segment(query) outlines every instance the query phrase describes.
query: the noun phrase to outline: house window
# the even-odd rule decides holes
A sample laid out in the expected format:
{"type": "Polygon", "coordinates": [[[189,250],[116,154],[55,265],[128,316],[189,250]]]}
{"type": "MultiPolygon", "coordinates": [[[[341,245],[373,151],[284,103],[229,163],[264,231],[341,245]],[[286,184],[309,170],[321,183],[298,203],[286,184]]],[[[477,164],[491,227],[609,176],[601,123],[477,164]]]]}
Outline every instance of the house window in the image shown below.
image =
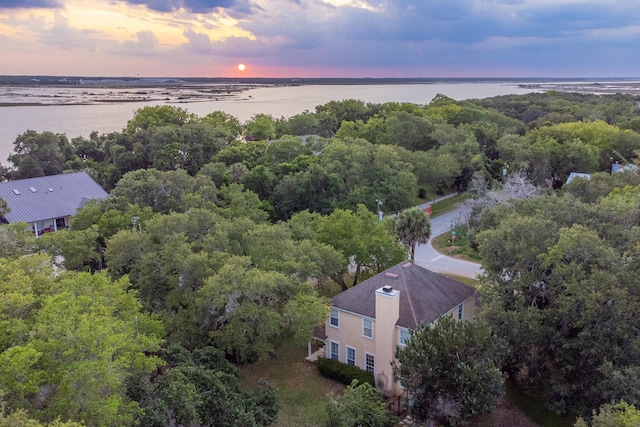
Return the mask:
{"type": "Polygon", "coordinates": [[[365,369],[366,371],[372,373],[370,374],[374,374],[374,372],[375,360],[374,355],[366,353],[365,354],[365,369]]]}
{"type": "Polygon", "coordinates": [[[409,340],[410,338],[410,334],[408,329],[399,329],[399,345],[401,346],[405,346],[409,340]]]}
{"type": "Polygon", "coordinates": [[[371,319],[363,318],[362,323],[362,332],[363,336],[372,339],[373,337],[373,322],[371,319]]]}
{"type": "Polygon", "coordinates": [[[66,227],[65,222],[65,218],[57,218],[55,219],[56,225],[56,229],[61,230],[59,229],[63,229],[66,227]]]}
{"type": "Polygon", "coordinates": [[[339,328],[339,311],[335,308],[331,308],[330,311],[330,323],[329,321],[330,326],[337,328],[339,328]]]}
{"type": "Polygon", "coordinates": [[[330,358],[334,360],[339,360],[339,343],[338,343],[331,341],[330,344],[330,358]]]}
{"type": "Polygon", "coordinates": [[[464,316],[464,305],[462,304],[461,303],[458,307],[458,311],[457,318],[460,320],[462,320],[464,316]]]}
{"type": "Polygon", "coordinates": [[[346,364],[351,365],[355,365],[356,363],[356,351],[355,349],[350,347],[346,347],[346,364]]]}

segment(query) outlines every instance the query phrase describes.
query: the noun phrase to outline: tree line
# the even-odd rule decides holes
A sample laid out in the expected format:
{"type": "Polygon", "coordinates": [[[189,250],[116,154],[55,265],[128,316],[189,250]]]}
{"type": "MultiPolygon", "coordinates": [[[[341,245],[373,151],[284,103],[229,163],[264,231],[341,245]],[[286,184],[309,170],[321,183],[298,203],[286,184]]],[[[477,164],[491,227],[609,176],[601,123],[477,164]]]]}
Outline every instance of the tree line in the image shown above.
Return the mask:
{"type": "Polygon", "coordinates": [[[519,171],[544,195],[483,206],[469,214],[468,238],[484,259],[483,300],[487,325],[508,344],[501,368],[531,388],[550,391],[555,408],[566,413],[586,413],[613,399],[637,403],[636,325],[631,317],[635,301],[637,174],[595,174],[589,182],[577,181],[554,193],[570,172],[609,171],[612,162],[633,162],[640,147],[637,100],[630,96],[590,96],[550,93],[465,101],[439,96],[428,104],[367,104],[353,100],[331,102],[287,119],[260,114],[243,124],[221,111],[199,118],[176,106],[142,107],[121,132],[68,139],[64,135],[27,131],[16,139],[5,178],[18,179],[84,169],[111,193],[108,200],[89,204],[71,219],[71,229],[35,238],[19,225],[5,225],[0,236],[0,286],[5,300],[0,308],[0,357],[7,361],[7,375],[0,375],[0,388],[8,407],[51,423],[57,418],[97,425],[161,424],[169,419],[208,424],[214,410],[222,420],[253,420],[256,426],[271,423],[277,403],[267,387],[255,395],[238,391],[235,370],[223,362],[249,363],[271,357],[285,342],[305,343],[313,328],[326,316],[327,297],[407,258],[407,248],[425,240],[409,230],[423,219],[410,211],[395,220],[378,221],[376,199],[383,200],[386,211],[404,210],[429,193],[473,188],[481,177],[490,188],[503,180],[503,171],[519,171]],[[96,323],[101,329],[102,343],[85,328],[96,323]],[[584,372],[597,373],[598,387],[591,386],[584,372]],[[215,399],[201,385],[216,384],[215,399]],[[191,405],[177,405],[187,395],[191,405]],[[232,402],[226,410],[215,403],[232,402]],[[77,406],[59,403],[72,398],[77,406]]]}
{"type": "Polygon", "coordinates": [[[218,186],[237,183],[259,195],[272,220],[285,219],[305,209],[326,214],[338,208],[352,209],[361,202],[374,211],[376,199],[385,200],[384,211],[393,212],[413,205],[416,195],[432,197],[435,192],[466,189],[475,172],[499,180],[504,172],[525,171],[535,183],[560,186],[572,171],[588,173],[609,170],[613,162],[630,163],[638,156],[634,152],[640,148],[640,128],[636,103],[631,95],[601,96],[552,93],[494,97],[484,100],[456,101],[439,94],[427,105],[400,103],[370,104],[355,100],[333,101],[288,118],[276,118],[260,113],[244,123],[218,110],[200,118],[179,107],[161,106],[141,108],[120,132],[68,139],[65,135],[43,132],[27,131],[16,138],[10,160],[12,168],[4,167],[4,178],[16,179],[85,170],[109,192],[127,173],[143,169],[166,171],[185,170],[189,176],[206,175],[218,186]]]}
{"type": "Polygon", "coordinates": [[[518,200],[513,198],[490,208],[478,210],[470,216],[470,240],[480,253],[485,273],[483,280],[484,314],[497,334],[507,339],[510,348],[503,368],[517,381],[531,389],[549,392],[550,407],[561,413],[586,415],[603,404],[621,400],[637,405],[639,400],[637,379],[640,366],[638,351],[640,326],[635,315],[640,289],[638,279],[638,214],[640,177],[635,171],[614,174],[600,173],[592,175],[591,180],[577,179],[559,192],[546,191],[518,200]]]}

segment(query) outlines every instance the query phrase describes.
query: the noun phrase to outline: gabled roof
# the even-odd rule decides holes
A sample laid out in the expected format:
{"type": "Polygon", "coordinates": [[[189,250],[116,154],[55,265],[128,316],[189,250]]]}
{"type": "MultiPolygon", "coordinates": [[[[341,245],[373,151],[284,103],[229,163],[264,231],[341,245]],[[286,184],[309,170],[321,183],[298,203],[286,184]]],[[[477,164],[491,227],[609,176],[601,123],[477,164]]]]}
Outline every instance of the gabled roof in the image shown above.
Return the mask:
{"type": "Polygon", "coordinates": [[[375,319],[375,290],[388,284],[400,292],[400,314],[396,325],[412,329],[416,328],[422,322],[431,323],[477,293],[475,289],[458,281],[444,277],[420,266],[405,261],[337,295],[332,298],[332,305],[337,308],[375,319]]]}
{"type": "Polygon", "coordinates": [[[29,223],[46,219],[59,218],[72,215],[89,200],[96,199],[104,199],[108,197],[106,191],[84,172],[71,173],[3,182],[0,182],[0,197],[6,201],[10,209],[9,213],[5,216],[5,220],[10,223],[21,222],[29,223]]]}
{"type": "Polygon", "coordinates": [[[567,184],[571,183],[574,179],[579,178],[585,179],[586,180],[590,180],[590,174],[585,173],[571,172],[565,184],[567,184]]]}
{"type": "Polygon", "coordinates": [[[626,172],[626,171],[631,172],[637,172],[638,168],[635,164],[630,163],[625,165],[622,165],[617,162],[613,164],[612,163],[611,172],[611,173],[626,172]]]}

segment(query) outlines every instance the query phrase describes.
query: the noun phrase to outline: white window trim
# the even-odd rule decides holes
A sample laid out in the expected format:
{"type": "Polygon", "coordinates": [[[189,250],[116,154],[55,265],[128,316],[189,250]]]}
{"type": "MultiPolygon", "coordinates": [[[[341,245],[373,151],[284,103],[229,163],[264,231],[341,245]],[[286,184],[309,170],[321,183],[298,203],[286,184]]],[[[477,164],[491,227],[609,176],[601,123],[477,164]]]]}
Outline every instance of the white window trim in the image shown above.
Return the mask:
{"type": "Polygon", "coordinates": [[[460,320],[464,319],[464,303],[460,304],[459,304],[457,308],[457,319],[460,320]]]}
{"type": "Polygon", "coordinates": [[[374,323],[373,319],[364,317],[362,319],[362,335],[363,337],[368,339],[373,340],[374,336],[374,323]],[[370,327],[371,332],[371,336],[366,335],[365,332],[365,321],[370,321],[371,323],[371,329],[370,327]]]}
{"type": "Polygon", "coordinates": [[[340,357],[340,343],[335,341],[330,340],[329,343],[329,359],[337,360],[339,361],[340,360],[339,355],[340,357]],[[333,345],[334,343],[337,347],[337,355],[337,359],[333,359],[333,356],[334,354],[332,350],[333,350],[333,345]]]}
{"type": "Polygon", "coordinates": [[[399,346],[404,347],[406,346],[406,341],[404,344],[402,341],[402,332],[407,332],[405,333],[409,334],[409,329],[405,328],[398,328],[398,344],[399,346]]]}
{"type": "Polygon", "coordinates": [[[364,360],[363,369],[368,372],[367,369],[367,356],[371,356],[372,357],[374,362],[373,365],[373,373],[372,373],[375,377],[375,355],[367,352],[364,352],[364,360]]]}
{"type": "Polygon", "coordinates": [[[332,307],[330,309],[329,322],[329,326],[338,329],[340,329],[340,312],[341,311],[336,308],[332,307]],[[335,312],[336,316],[335,318],[337,322],[337,325],[333,325],[332,322],[332,318],[333,320],[332,313],[335,312]]]}
{"type": "Polygon", "coordinates": [[[357,366],[357,349],[349,346],[345,346],[345,363],[348,365],[350,360],[348,356],[349,354],[349,350],[353,350],[353,354],[354,356],[352,360],[353,360],[353,365],[356,366],[357,366]]]}

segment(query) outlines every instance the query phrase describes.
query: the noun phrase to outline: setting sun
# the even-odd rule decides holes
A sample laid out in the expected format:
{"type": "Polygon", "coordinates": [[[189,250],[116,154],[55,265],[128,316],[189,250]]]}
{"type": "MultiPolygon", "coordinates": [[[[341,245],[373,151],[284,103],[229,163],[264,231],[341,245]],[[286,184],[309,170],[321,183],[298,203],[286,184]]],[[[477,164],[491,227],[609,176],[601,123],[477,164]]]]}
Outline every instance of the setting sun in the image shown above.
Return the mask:
{"type": "Polygon", "coordinates": [[[239,71],[244,71],[246,67],[245,66],[244,64],[239,64],[237,68],[238,68],[239,71]]]}

